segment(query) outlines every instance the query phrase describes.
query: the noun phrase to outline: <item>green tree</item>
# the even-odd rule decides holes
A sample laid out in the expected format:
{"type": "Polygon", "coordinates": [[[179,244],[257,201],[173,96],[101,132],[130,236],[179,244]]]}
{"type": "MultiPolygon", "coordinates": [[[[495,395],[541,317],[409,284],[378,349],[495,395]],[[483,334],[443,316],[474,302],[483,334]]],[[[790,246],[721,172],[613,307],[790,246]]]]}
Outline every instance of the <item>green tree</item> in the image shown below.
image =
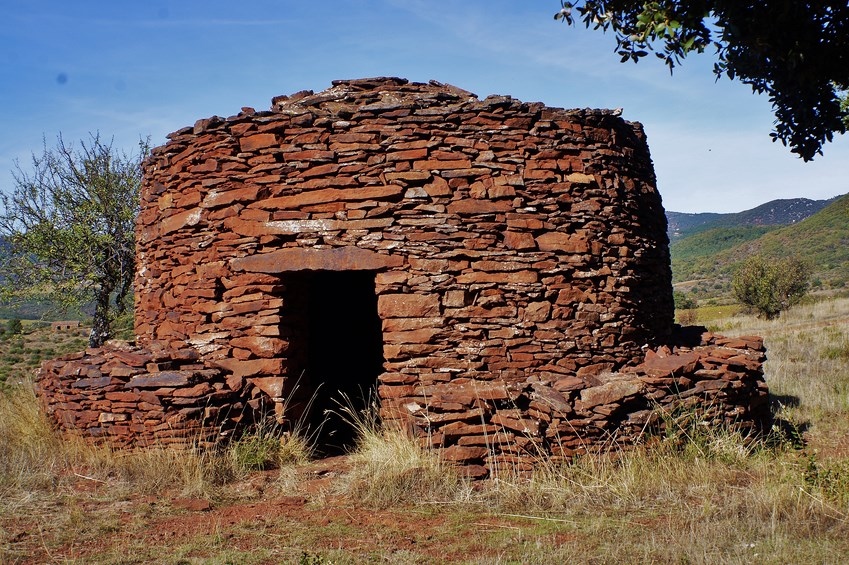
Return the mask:
{"type": "Polygon", "coordinates": [[[649,2],[641,0],[580,0],[573,2],[561,1],[562,8],[554,18],[573,24],[577,16],[586,26],[614,32],[621,61],[638,61],[653,51],[671,70],[689,54],[715,47],[717,60],[713,69],[717,77],[726,76],[750,85],[755,92],[768,95],[776,117],[773,141],[780,141],[807,161],[822,153],[823,143],[832,141],[834,133],[844,133],[849,125],[849,108],[846,101],[849,88],[849,4],[844,0],[821,0],[806,2],[787,0],[740,1],[736,0],[668,0],[649,2]]]}
{"type": "Polygon", "coordinates": [[[756,255],[748,258],[734,274],[732,280],[732,290],[738,301],[767,319],[774,319],[783,311],[798,303],[808,290],[810,274],[808,266],[802,261],[793,258],[774,261],[756,255]]]}
{"type": "Polygon", "coordinates": [[[690,294],[680,291],[673,291],[674,306],[676,310],[685,310],[698,308],[698,300],[690,294]]]}
{"type": "Polygon", "coordinates": [[[20,335],[23,331],[23,326],[21,320],[17,318],[12,318],[7,321],[5,331],[9,335],[20,335]]]}
{"type": "Polygon", "coordinates": [[[11,193],[0,196],[0,236],[8,243],[7,257],[3,268],[3,298],[50,301],[65,309],[94,304],[93,327],[89,340],[90,346],[97,347],[109,338],[111,322],[129,307],[134,270],[134,226],[137,213],[141,173],[140,162],[147,152],[147,142],[140,143],[140,153],[136,155],[120,153],[94,133],[89,140],[80,142],[78,148],[66,143],[60,134],[56,148],[48,148],[46,142],[41,155],[33,154],[30,169],[24,170],[17,162],[13,173],[14,185],[11,193]]]}

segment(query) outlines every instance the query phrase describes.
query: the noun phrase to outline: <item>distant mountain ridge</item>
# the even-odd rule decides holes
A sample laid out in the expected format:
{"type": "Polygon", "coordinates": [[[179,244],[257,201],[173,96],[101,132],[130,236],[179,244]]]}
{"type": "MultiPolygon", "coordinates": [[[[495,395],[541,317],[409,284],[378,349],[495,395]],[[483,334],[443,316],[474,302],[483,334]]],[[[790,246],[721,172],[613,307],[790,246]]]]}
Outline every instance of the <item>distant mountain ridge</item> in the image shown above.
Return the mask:
{"type": "Polygon", "coordinates": [[[758,226],[780,226],[793,224],[806,218],[818,212],[833,202],[839,197],[825,200],[813,200],[805,198],[785,199],[779,199],[771,201],[751,209],[736,213],[686,213],[667,211],[668,235],[671,243],[701,232],[717,228],[729,227],[758,226]]]}
{"type": "MultiPolygon", "coordinates": [[[[713,227],[696,231],[671,243],[670,249],[674,282],[678,284],[690,283],[717,289],[724,287],[736,266],[754,253],[773,259],[796,257],[805,260],[810,266],[815,286],[834,289],[849,286],[849,194],[826,200],[823,208],[805,218],[782,225],[764,225],[744,224],[727,227],[713,227]]],[[[739,213],[745,218],[769,218],[773,221],[781,216],[765,214],[773,203],[767,203],[767,210],[752,214],[753,210],[739,213]]]]}

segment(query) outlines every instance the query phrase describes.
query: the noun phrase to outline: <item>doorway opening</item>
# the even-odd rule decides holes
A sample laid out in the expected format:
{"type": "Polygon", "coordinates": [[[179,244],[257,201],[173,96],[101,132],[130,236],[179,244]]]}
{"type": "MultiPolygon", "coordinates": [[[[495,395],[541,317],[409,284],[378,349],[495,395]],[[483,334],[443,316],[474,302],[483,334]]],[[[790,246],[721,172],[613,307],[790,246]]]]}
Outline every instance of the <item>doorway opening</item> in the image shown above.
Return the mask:
{"type": "Polygon", "coordinates": [[[375,291],[375,273],[371,271],[302,271],[284,275],[284,335],[289,335],[288,373],[298,379],[298,397],[309,399],[309,410],[303,418],[316,443],[318,455],[329,456],[344,453],[353,447],[357,438],[350,416],[344,413],[349,410],[359,415],[366,409],[375,392],[378,377],[383,369],[383,347],[381,321],[377,313],[377,297],[375,291]]]}

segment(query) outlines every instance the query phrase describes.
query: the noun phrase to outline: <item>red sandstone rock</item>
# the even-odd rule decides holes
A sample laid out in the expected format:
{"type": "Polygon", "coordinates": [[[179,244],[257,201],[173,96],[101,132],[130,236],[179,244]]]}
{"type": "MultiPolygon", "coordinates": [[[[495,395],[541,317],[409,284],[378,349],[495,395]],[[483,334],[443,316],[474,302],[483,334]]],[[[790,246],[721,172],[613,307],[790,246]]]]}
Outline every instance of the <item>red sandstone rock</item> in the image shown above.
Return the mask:
{"type": "Polygon", "coordinates": [[[287,378],[283,377],[262,377],[260,378],[251,378],[247,380],[249,382],[261,390],[266,394],[273,399],[283,397],[286,387],[287,378]]]}
{"type": "Polygon", "coordinates": [[[249,360],[227,359],[221,359],[213,361],[212,364],[228,371],[235,377],[250,377],[264,375],[280,375],[282,372],[282,359],[259,359],[249,360]]]}
{"type": "Polygon", "coordinates": [[[699,354],[695,352],[683,352],[676,355],[672,355],[663,357],[649,350],[641,367],[649,376],[656,377],[666,377],[674,375],[679,376],[692,373],[696,368],[700,358],[699,354]]]}
{"type": "Polygon", "coordinates": [[[295,270],[333,270],[337,271],[354,270],[369,270],[380,269],[399,265],[401,261],[400,257],[389,256],[358,248],[341,248],[330,250],[323,250],[291,248],[253,256],[234,259],[231,263],[233,269],[257,273],[277,273],[295,270]]]}
{"type": "Polygon", "coordinates": [[[431,316],[438,316],[440,312],[438,296],[431,294],[424,295],[414,294],[385,294],[378,297],[378,315],[384,318],[423,318],[431,316]]]}
{"type": "Polygon", "coordinates": [[[617,403],[627,397],[636,395],[641,392],[642,386],[640,382],[620,380],[621,381],[612,381],[599,386],[592,387],[581,390],[580,396],[582,408],[586,409],[601,405],[608,405],[617,403]]]}
{"type": "Polygon", "coordinates": [[[188,371],[163,371],[161,372],[151,373],[139,375],[132,378],[125,384],[125,388],[150,388],[171,387],[188,386],[192,380],[195,380],[195,373],[188,371]]]}
{"type": "Polygon", "coordinates": [[[248,137],[244,137],[239,141],[241,151],[248,152],[257,150],[273,146],[277,144],[277,139],[276,135],[269,133],[262,133],[260,134],[256,134],[248,137]]]}
{"type": "Polygon", "coordinates": [[[551,251],[571,254],[575,253],[580,254],[589,252],[589,244],[587,240],[579,236],[566,234],[561,232],[550,232],[536,236],[536,242],[540,250],[545,251],[551,251]]]}
{"type": "Polygon", "coordinates": [[[483,447],[466,447],[455,445],[441,450],[441,458],[446,461],[453,462],[457,462],[480,461],[487,453],[487,449],[483,447]]]}

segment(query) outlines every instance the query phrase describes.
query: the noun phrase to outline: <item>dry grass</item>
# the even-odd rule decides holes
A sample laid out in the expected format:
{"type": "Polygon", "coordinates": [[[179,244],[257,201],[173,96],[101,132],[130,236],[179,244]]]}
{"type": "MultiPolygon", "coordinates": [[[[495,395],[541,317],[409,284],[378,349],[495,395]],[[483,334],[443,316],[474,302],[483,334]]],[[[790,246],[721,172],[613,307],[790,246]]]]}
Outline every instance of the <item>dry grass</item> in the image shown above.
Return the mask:
{"type": "MultiPolygon", "coordinates": [[[[261,520],[236,526],[221,525],[212,537],[199,536],[160,548],[135,545],[140,561],[157,560],[165,552],[191,562],[261,562],[354,563],[366,561],[413,563],[452,561],[471,563],[842,563],[849,550],[849,298],[796,307],[772,322],[741,315],[713,320],[710,327],[728,335],[763,334],[770,357],[765,369],[780,424],[772,437],[754,441],[729,431],[692,426],[640,448],[542,465],[530,479],[502,474],[495,480],[472,486],[431,452],[421,449],[400,430],[381,428],[369,414],[350,414],[360,436],[359,447],[349,458],[350,469],[316,496],[300,489],[297,467],[282,466],[276,492],[288,495],[302,492],[310,499],[304,517],[315,511],[321,521],[290,521],[284,524],[261,520]],[[250,549],[239,550],[228,538],[250,539],[250,549]]],[[[127,537],[113,533],[117,504],[138,493],[196,495],[228,502],[227,488],[252,476],[247,468],[234,463],[235,454],[144,452],[125,454],[56,439],[38,413],[30,388],[21,385],[0,396],[0,516],[0,561],[16,561],[21,556],[2,544],[14,531],[13,515],[36,515],[46,548],[62,556],[61,547],[90,540],[111,540],[95,562],[125,562],[127,537]],[[98,487],[92,496],[103,502],[96,513],[72,485],[83,481],[98,487]]],[[[271,434],[276,465],[291,459],[284,444],[271,434]]],[[[142,532],[152,516],[135,515],[142,532]]],[[[295,460],[305,451],[294,442],[295,460]]]]}
{"type": "Polygon", "coordinates": [[[754,334],[765,336],[768,358],[765,368],[766,379],[777,406],[777,416],[809,430],[808,436],[815,448],[828,446],[841,449],[844,456],[849,455],[849,298],[840,298],[796,307],[784,313],[776,320],[768,321],[749,316],[741,316],[718,321],[714,328],[728,335],[754,334]]]}
{"type": "Polygon", "coordinates": [[[422,448],[401,428],[381,425],[376,416],[378,408],[373,404],[366,412],[358,412],[350,408],[350,404],[341,408],[344,418],[354,427],[357,438],[357,447],[350,457],[352,469],[336,487],[341,491],[359,501],[379,507],[387,507],[412,502],[456,500],[467,498],[469,487],[450,466],[441,461],[432,451],[422,448]]]}
{"type": "MultiPolygon", "coordinates": [[[[215,488],[236,476],[236,471],[211,452],[152,449],[132,451],[113,450],[105,446],[94,446],[72,438],[62,439],[55,434],[38,408],[31,385],[24,384],[13,388],[0,396],[0,451],[6,455],[0,459],[0,486],[6,493],[59,489],[67,482],[73,482],[81,478],[110,485],[116,493],[126,492],[153,493],[169,488],[185,496],[209,496],[214,494],[215,488]]],[[[0,500],[9,500],[4,495],[0,500]]]]}
{"type": "MultiPolygon", "coordinates": [[[[461,481],[434,481],[424,469],[434,469],[437,477],[444,465],[400,434],[369,430],[356,456],[352,494],[379,505],[413,500],[440,501],[447,506],[547,522],[592,539],[590,546],[556,555],[589,562],[783,563],[790,562],[839,562],[849,551],[849,339],[849,299],[840,299],[795,308],[773,322],[742,315],[715,320],[712,327],[730,335],[757,334],[765,336],[770,355],[765,374],[774,397],[779,423],[772,436],[755,441],[730,431],[694,427],[664,440],[636,450],[583,457],[567,464],[542,464],[530,479],[502,475],[471,492],[461,481]],[[411,472],[423,484],[434,483],[422,489],[408,483],[411,472]],[[798,449],[802,435],[808,443],[806,449],[798,449]]],[[[546,562],[553,554],[544,551],[522,557],[527,562],[546,562]]]]}

